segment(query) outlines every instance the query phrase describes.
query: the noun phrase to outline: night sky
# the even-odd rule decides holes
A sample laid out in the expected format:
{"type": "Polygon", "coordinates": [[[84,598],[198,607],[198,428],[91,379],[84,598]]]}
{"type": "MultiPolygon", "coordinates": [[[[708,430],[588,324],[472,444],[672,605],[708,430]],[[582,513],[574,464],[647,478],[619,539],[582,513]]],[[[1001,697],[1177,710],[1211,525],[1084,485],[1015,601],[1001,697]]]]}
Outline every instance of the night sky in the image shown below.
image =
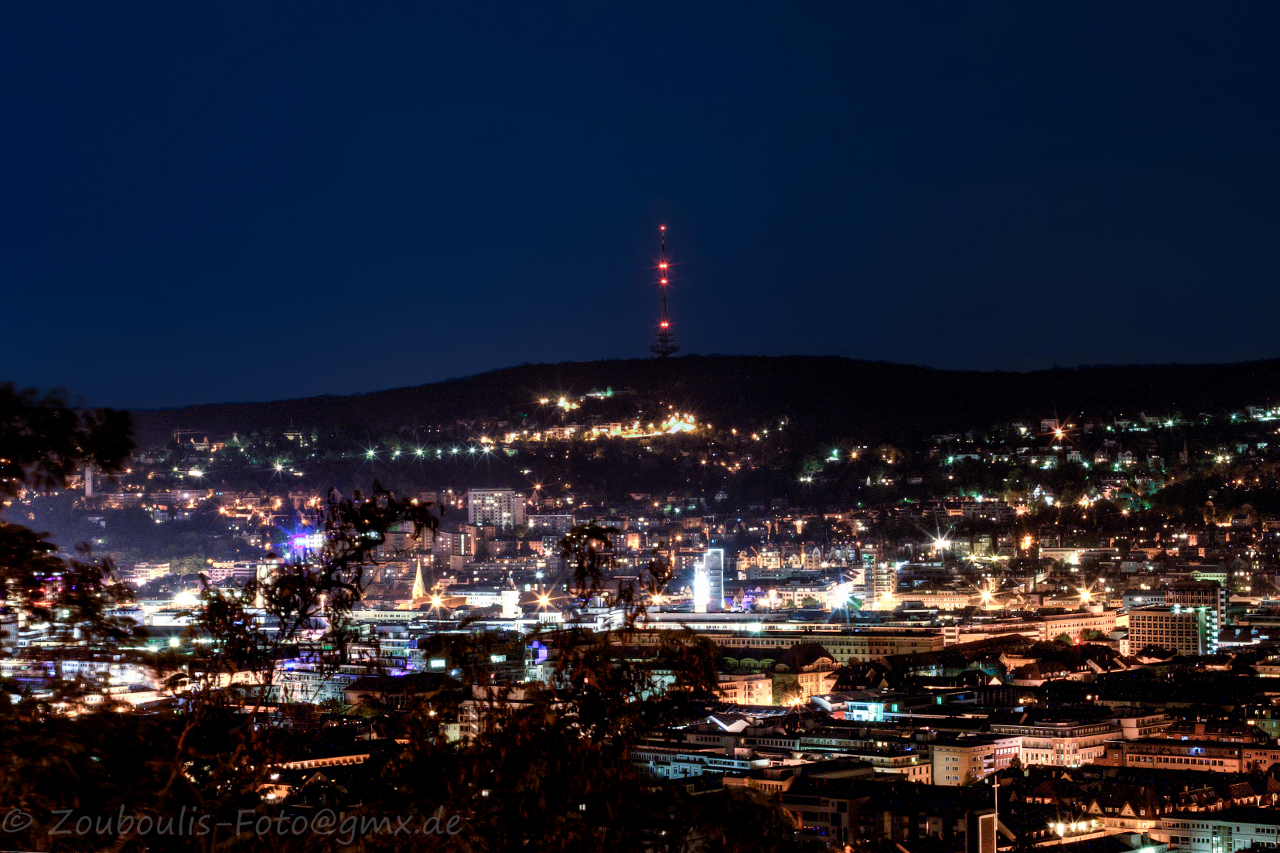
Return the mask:
{"type": "Polygon", "coordinates": [[[798,5],[776,3],[162,3],[151,4],[8,3],[0,7],[0,283],[6,326],[0,381],[68,389],[93,405],[144,407],[366,391],[445,379],[523,363],[647,356],[659,307],[654,275],[658,224],[668,224],[674,326],[684,354],[835,354],[943,367],[1033,369],[1057,365],[1236,361],[1277,356],[1280,168],[1280,3],[913,3],[798,5]]]}

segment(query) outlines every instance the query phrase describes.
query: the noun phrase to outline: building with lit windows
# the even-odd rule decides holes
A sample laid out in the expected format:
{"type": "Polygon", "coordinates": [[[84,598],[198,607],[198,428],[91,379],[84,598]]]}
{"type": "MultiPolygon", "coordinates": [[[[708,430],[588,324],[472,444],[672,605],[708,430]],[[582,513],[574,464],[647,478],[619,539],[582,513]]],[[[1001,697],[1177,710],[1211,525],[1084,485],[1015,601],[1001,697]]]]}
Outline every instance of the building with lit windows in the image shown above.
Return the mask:
{"type": "Polygon", "coordinates": [[[1280,845],[1280,810],[1251,807],[1236,807],[1217,812],[1182,812],[1161,817],[1156,827],[1151,830],[1151,838],[1169,844],[1170,848],[1195,853],[1232,853],[1249,848],[1274,848],[1280,845]]]}
{"type": "Polygon", "coordinates": [[[1133,610],[1129,615],[1129,646],[1134,652],[1153,645],[1183,655],[1206,655],[1216,653],[1218,644],[1217,618],[1208,607],[1185,608],[1180,605],[1150,607],[1133,610]]]}
{"type": "Polygon", "coordinates": [[[712,640],[731,657],[740,650],[773,652],[773,660],[797,643],[818,641],[842,664],[871,661],[890,656],[942,651],[945,640],[937,628],[922,628],[916,630],[878,627],[852,628],[832,624],[765,621],[760,614],[721,613],[711,614],[651,612],[643,630],[638,632],[636,641],[642,645],[655,645],[662,642],[661,630],[679,630],[686,627],[712,640]]]}
{"type": "Polygon", "coordinates": [[[1107,758],[1096,763],[1116,766],[1168,770],[1187,770],[1236,774],[1246,772],[1245,745],[1210,741],[1197,741],[1157,737],[1110,743],[1107,758]]]}
{"type": "Polygon", "coordinates": [[[529,528],[544,536],[562,537],[570,531],[575,523],[574,515],[567,513],[542,513],[527,516],[526,520],[529,528]]]}
{"type": "Polygon", "coordinates": [[[1021,738],[1015,735],[974,733],[961,733],[940,732],[930,744],[932,771],[932,784],[942,786],[961,786],[979,781],[999,770],[1007,768],[1020,751],[1021,738]]]}
{"type": "Polygon", "coordinates": [[[1092,722],[1044,720],[1039,722],[1020,724],[993,724],[990,731],[994,734],[1015,735],[1021,737],[1020,762],[1025,765],[1044,765],[1064,767],[1075,767],[1099,762],[1106,754],[1107,741],[1120,738],[1122,729],[1110,721],[1092,722]]]}
{"type": "Polygon", "coordinates": [[[1097,634],[1105,635],[1116,628],[1117,611],[1103,609],[1099,612],[1084,610],[1049,613],[1037,613],[1030,618],[981,616],[944,625],[941,629],[947,646],[1016,634],[1020,634],[1034,641],[1051,641],[1065,635],[1069,642],[1080,643],[1097,634]]]}
{"type": "Polygon", "coordinates": [[[718,686],[721,692],[721,699],[725,702],[739,705],[756,706],[773,704],[773,679],[766,673],[745,673],[743,674],[718,674],[718,686]]]}
{"type": "MultiPolygon", "coordinates": [[[[699,612],[717,613],[724,611],[724,551],[720,549],[707,549],[702,564],[695,568],[695,599],[699,591],[705,592],[705,599],[699,612]],[[705,590],[701,589],[705,583],[705,590]]],[[[695,600],[695,605],[700,603],[695,600]]]]}
{"type": "Polygon", "coordinates": [[[492,525],[500,529],[508,529],[525,524],[525,501],[522,494],[512,489],[470,489],[467,494],[468,516],[468,523],[474,525],[492,525]]]}
{"type": "Polygon", "coordinates": [[[1199,580],[1197,581],[1182,581],[1168,585],[1166,593],[1166,605],[1187,609],[1204,610],[1207,617],[1207,630],[1210,638],[1208,654],[1216,653],[1221,629],[1224,622],[1226,600],[1224,587],[1214,580],[1199,580]]]}
{"type": "Polygon", "coordinates": [[[740,773],[769,766],[768,758],[755,756],[751,749],[734,749],[734,754],[726,755],[724,750],[712,749],[694,749],[645,744],[633,748],[631,752],[632,762],[650,771],[653,776],[663,779],[678,779],[699,776],[708,773],[722,774],[732,772],[740,773]]]}
{"type": "Polygon", "coordinates": [[[703,574],[707,580],[707,613],[718,613],[724,611],[724,548],[707,548],[707,556],[703,557],[703,574]]]}

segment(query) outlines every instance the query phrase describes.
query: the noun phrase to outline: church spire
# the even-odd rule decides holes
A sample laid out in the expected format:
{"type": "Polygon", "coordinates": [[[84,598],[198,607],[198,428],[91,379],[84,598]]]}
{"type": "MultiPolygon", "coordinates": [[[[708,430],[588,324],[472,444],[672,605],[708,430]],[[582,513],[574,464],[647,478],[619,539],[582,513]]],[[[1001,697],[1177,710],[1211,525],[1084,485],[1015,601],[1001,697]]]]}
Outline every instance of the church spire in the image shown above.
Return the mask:
{"type": "Polygon", "coordinates": [[[423,576],[421,558],[419,558],[411,596],[415,604],[428,599],[427,588],[423,576]]]}

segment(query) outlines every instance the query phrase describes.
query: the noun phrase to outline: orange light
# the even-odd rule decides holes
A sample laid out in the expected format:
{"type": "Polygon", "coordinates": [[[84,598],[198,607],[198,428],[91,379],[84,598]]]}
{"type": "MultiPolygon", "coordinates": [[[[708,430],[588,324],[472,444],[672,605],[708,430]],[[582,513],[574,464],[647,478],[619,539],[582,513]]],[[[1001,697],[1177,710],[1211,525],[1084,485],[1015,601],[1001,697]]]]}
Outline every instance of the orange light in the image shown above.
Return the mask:
{"type": "Polygon", "coordinates": [[[662,269],[666,269],[668,265],[666,262],[660,264],[660,268],[662,269]]]}
{"type": "Polygon", "coordinates": [[[666,284],[668,283],[668,279],[664,278],[660,280],[662,284],[666,284]]]}
{"type": "Polygon", "coordinates": [[[665,231],[665,225],[659,227],[661,231],[665,231]]]}
{"type": "Polygon", "coordinates": [[[668,327],[668,322],[664,321],[660,325],[664,328],[668,327]]]}

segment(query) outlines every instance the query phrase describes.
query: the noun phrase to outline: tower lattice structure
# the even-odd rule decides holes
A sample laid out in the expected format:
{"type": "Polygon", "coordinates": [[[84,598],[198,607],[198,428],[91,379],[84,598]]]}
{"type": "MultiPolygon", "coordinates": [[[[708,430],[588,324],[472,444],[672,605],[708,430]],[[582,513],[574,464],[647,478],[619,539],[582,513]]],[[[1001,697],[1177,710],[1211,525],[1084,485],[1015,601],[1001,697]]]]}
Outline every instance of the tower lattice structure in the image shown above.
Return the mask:
{"type": "Polygon", "coordinates": [[[665,225],[660,227],[660,243],[659,282],[661,293],[661,319],[658,327],[655,331],[655,341],[650,347],[650,351],[661,357],[668,357],[679,350],[670,322],[668,312],[668,303],[669,265],[665,251],[665,225]]]}

